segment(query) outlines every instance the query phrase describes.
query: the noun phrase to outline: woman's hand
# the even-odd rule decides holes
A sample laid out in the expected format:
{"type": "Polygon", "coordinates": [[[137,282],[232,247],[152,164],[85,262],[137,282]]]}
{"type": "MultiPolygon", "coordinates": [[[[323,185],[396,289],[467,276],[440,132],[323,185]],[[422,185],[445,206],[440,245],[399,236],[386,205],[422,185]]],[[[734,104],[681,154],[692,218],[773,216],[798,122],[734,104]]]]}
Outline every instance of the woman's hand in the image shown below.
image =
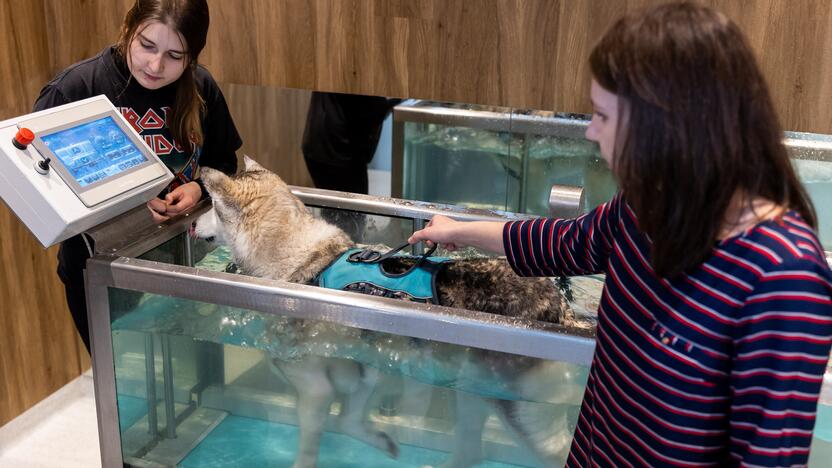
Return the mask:
{"type": "Polygon", "coordinates": [[[164,200],[157,198],[153,198],[147,202],[147,206],[150,212],[154,222],[158,224],[170,218],[166,215],[167,209],[167,205],[164,200]]]}
{"type": "Polygon", "coordinates": [[[459,222],[442,215],[436,215],[431,220],[426,227],[421,230],[414,232],[408,240],[409,244],[414,244],[420,241],[426,241],[427,245],[431,246],[437,242],[440,246],[450,251],[458,249],[466,246],[461,244],[457,238],[456,225],[460,224],[459,222]]]}
{"type": "Polygon", "coordinates": [[[191,208],[200,200],[202,193],[201,189],[198,183],[194,182],[190,182],[181,185],[166,195],[165,200],[167,204],[167,214],[171,216],[179,214],[191,208]]]}
{"type": "Polygon", "coordinates": [[[467,222],[459,222],[442,215],[436,215],[425,228],[413,233],[407,241],[412,244],[425,240],[430,245],[437,243],[444,248],[450,251],[469,246],[504,255],[504,250],[502,236],[504,222],[489,222],[485,221],[467,222]]]}
{"type": "Polygon", "coordinates": [[[202,193],[200,186],[195,182],[189,182],[179,186],[167,194],[164,200],[156,198],[149,201],[147,205],[155,222],[160,223],[191,208],[200,200],[202,193]]]}

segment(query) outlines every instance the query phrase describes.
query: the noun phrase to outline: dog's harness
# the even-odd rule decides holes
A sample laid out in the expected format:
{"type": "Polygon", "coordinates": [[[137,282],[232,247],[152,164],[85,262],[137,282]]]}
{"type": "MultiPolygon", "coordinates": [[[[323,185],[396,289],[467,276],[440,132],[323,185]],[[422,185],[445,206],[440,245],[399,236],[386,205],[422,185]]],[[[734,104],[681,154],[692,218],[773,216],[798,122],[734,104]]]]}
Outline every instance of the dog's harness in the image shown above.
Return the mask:
{"type": "Polygon", "coordinates": [[[383,254],[372,249],[351,249],[342,254],[328,267],[321,272],[316,279],[315,284],[326,288],[351,291],[377,296],[387,297],[419,302],[439,304],[435,283],[436,276],[446,263],[453,261],[446,257],[431,257],[436,249],[436,245],[420,256],[411,256],[398,253],[410,244],[406,243],[383,254]],[[384,270],[384,261],[394,257],[417,259],[415,264],[404,272],[395,274],[384,270]]]}

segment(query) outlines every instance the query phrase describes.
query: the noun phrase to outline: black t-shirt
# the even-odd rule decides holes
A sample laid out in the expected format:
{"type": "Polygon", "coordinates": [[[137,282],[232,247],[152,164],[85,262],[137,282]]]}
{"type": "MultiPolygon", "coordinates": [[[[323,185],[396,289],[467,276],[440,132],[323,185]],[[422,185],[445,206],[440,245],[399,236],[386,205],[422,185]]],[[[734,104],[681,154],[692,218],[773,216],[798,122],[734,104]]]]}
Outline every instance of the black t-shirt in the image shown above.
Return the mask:
{"type": "MultiPolygon", "coordinates": [[[[126,119],[174,174],[179,174],[191,158],[192,152],[188,151],[188,146],[174,141],[167,125],[167,114],[174,105],[176,82],[156,90],[148,90],[132,79],[124,60],[112,45],[93,57],[70,66],[59,74],[43,88],[34,106],[34,111],[41,110],[103,94],[118,108],[126,119]]],[[[235,151],[241,147],[242,141],[233,122],[224,97],[215,81],[204,67],[198,66],[195,75],[197,88],[205,103],[205,111],[202,119],[204,139],[199,155],[198,165],[216,169],[228,174],[236,173],[237,163],[235,151]]]]}

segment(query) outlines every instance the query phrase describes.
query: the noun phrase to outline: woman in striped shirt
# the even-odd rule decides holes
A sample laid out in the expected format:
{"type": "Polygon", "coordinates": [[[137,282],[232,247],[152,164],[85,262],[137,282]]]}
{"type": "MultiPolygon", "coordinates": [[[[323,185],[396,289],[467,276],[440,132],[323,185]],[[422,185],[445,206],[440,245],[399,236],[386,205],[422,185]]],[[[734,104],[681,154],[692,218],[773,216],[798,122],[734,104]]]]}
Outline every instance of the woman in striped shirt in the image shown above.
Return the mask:
{"type": "Polygon", "coordinates": [[[567,466],[793,466],[807,463],[819,392],[832,341],[832,276],[817,237],[815,212],[791,165],[782,141],[782,133],[769,93],[746,39],[733,22],[706,7],[687,3],[661,5],[623,17],[605,34],[590,56],[593,117],[585,136],[597,141],[622,190],[612,200],[575,220],[545,219],[504,223],[458,222],[439,216],[409,240],[437,242],[451,249],[469,245],[505,254],[517,274],[532,276],[607,274],[598,312],[597,345],[567,466]]]}

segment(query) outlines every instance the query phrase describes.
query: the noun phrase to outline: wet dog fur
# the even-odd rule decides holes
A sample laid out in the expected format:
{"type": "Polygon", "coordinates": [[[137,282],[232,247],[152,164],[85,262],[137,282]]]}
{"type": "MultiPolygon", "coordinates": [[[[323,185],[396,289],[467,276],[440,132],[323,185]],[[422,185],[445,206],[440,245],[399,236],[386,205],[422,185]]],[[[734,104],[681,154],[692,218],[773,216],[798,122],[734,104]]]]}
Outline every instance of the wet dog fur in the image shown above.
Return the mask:
{"type": "MultiPolygon", "coordinates": [[[[196,236],[212,237],[230,247],[235,262],[246,275],[307,284],[337,257],[356,245],[341,229],[313,216],[278,176],[246,156],[244,172],[231,176],[203,167],[202,178],[213,201],[213,209],[195,222],[196,236]]],[[[349,360],[311,355],[295,363],[273,359],[271,364],[298,390],[298,409],[300,437],[295,467],[312,467],[316,465],[321,435],[332,403],[338,395],[344,395],[341,412],[336,422],[337,429],[384,451],[394,458],[398,455],[398,444],[386,434],[373,428],[369,423],[367,403],[379,378],[379,371],[349,360]]],[[[552,280],[518,277],[504,259],[475,258],[452,262],[438,274],[436,282],[441,305],[513,317],[558,323],[570,320],[570,308],[552,280]]],[[[495,401],[493,406],[503,421],[546,467],[561,462],[571,440],[564,415],[542,418],[537,409],[521,401],[495,401]]],[[[553,381],[553,376],[564,374],[541,368],[543,361],[518,357],[508,362],[500,353],[481,352],[479,364],[507,377],[525,394],[540,401],[551,401],[553,388],[564,388],[563,380],[553,381]]],[[[463,392],[457,392],[457,413],[453,454],[443,467],[471,467],[482,459],[481,435],[487,415],[480,398],[463,392]]],[[[571,404],[580,401],[582,386],[567,386],[568,390],[554,399],[571,404]]],[[[411,259],[384,263],[387,269],[405,269],[411,259]]]]}

